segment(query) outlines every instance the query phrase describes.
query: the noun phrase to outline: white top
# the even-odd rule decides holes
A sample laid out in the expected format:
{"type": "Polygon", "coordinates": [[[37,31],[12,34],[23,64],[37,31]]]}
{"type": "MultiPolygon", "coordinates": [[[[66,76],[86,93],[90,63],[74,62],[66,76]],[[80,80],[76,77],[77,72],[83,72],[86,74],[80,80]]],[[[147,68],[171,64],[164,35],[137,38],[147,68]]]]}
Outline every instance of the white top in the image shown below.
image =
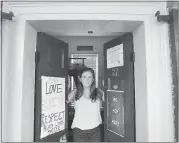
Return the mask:
{"type": "Polygon", "coordinates": [[[75,101],[74,106],[75,109],[75,113],[72,125],[71,127],[72,129],[76,127],[82,130],[92,129],[96,127],[100,124],[102,123],[102,121],[100,113],[100,100],[98,99],[94,102],[91,101],[91,99],[88,99],[82,96],[79,100],[75,101]]]}

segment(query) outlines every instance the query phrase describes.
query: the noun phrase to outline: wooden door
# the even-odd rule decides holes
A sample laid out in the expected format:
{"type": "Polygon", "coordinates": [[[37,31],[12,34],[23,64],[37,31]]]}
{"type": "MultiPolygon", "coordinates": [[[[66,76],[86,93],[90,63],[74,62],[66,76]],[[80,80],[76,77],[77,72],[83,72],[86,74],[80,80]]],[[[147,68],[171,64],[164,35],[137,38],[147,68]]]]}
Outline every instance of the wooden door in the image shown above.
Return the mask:
{"type": "Polygon", "coordinates": [[[68,114],[67,104],[64,103],[67,98],[68,86],[67,82],[68,76],[68,44],[60,40],[45,34],[46,33],[39,33],[37,34],[36,57],[35,85],[35,89],[34,122],[34,142],[59,142],[62,135],[67,134],[68,122],[68,117],[67,112],[68,114]]]}
{"type": "Polygon", "coordinates": [[[128,33],[124,35],[116,38],[104,44],[104,80],[105,94],[104,117],[104,121],[105,123],[104,128],[105,138],[105,142],[135,142],[135,113],[134,80],[134,59],[133,42],[133,38],[132,33],[128,33]]]}

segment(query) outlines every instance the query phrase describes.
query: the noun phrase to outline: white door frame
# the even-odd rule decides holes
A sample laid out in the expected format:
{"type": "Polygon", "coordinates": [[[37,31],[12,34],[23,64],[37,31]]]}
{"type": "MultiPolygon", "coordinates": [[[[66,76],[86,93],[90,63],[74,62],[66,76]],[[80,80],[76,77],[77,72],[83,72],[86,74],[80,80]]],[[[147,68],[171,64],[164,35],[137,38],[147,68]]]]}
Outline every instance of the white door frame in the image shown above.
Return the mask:
{"type": "MultiPolygon", "coordinates": [[[[174,137],[172,98],[172,83],[170,62],[170,53],[168,41],[168,25],[165,23],[158,23],[155,17],[155,12],[159,10],[161,14],[167,14],[165,2],[154,2],[136,3],[128,2],[124,3],[112,2],[80,2],[76,3],[72,2],[53,2],[44,3],[32,2],[28,3],[22,2],[16,2],[12,3],[7,3],[9,8],[15,15],[13,22],[8,22],[8,28],[5,29],[6,37],[7,39],[3,45],[3,49],[7,49],[5,54],[3,52],[3,63],[5,68],[3,70],[5,78],[3,82],[4,86],[3,97],[5,105],[3,109],[6,116],[3,121],[5,134],[3,136],[3,141],[26,141],[33,142],[33,136],[34,90],[35,76],[35,44],[37,32],[29,23],[30,20],[118,20],[141,21],[143,22],[143,35],[145,40],[143,50],[144,65],[141,70],[137,69],[141,56],[136,57],[137,62],[135,62],[135,83],[136,89],[135,93],[136,107],[136,141],[161,141],[173,141],[174,137]],[[136,73],[142,71],[141,78],[137,78],[136,73]],[[145,98],[145,102],[141,102],[140,98],[145,98]],[[141,115],[145,112],[145,116],[141,115]],[[141,81],[147,81],[144,83],[141,81]],[[143,137],[144,132],[145,136],[143,137]]],[[[137,41],[140,43],[140,33],[137,41]]],[[[134,42],[135,51],[137,49],[134,42]]]]}

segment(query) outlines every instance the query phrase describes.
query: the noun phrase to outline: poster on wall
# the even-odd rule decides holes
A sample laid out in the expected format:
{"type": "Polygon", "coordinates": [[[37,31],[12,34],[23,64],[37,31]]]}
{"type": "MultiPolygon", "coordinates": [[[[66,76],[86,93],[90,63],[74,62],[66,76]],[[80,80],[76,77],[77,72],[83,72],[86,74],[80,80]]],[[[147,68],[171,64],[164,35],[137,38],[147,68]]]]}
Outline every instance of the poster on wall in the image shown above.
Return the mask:
{"type": "Polygon", "coordinates": [[[107,69],[115,67],[119,67],[124,65],[123,52],[123,44],[122,44],[115,46],[111,48],[107,49],[107,69]]]}
{"type": "Polygon", "coordinates": [[[57,77],[52,77],[42,76],[41,79],[41,89],[42,99],[41,118],[41,131],[40,138],[43,138],[47,136],[55,133],[65,129],[65,78],[57,77]]]}

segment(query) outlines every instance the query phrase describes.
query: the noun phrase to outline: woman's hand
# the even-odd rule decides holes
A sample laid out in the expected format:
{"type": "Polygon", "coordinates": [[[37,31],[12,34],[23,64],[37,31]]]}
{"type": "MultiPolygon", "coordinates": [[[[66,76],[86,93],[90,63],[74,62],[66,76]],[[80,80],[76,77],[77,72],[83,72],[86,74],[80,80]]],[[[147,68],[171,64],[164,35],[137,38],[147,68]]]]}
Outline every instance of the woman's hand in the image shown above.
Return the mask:
{"type": "Polygon", "coordinates": [[[98,96],[100,96],[102,101],[104,102],[105,98],[104,100],[104,94],[103,90],[99,89],[98,90],[100,95],[98,96]]]}
{"type": "Polygon", "coordinates": [[[68,95],[68,100],[66,100],[67,105],[68,103],[74,101],[75,99],[76,90],[72,90],[68,95]]]}
{"type": "Polygon", "coordinates": [[[71,102],[67,100],[65,101],[67,104],[71,102]]]}

